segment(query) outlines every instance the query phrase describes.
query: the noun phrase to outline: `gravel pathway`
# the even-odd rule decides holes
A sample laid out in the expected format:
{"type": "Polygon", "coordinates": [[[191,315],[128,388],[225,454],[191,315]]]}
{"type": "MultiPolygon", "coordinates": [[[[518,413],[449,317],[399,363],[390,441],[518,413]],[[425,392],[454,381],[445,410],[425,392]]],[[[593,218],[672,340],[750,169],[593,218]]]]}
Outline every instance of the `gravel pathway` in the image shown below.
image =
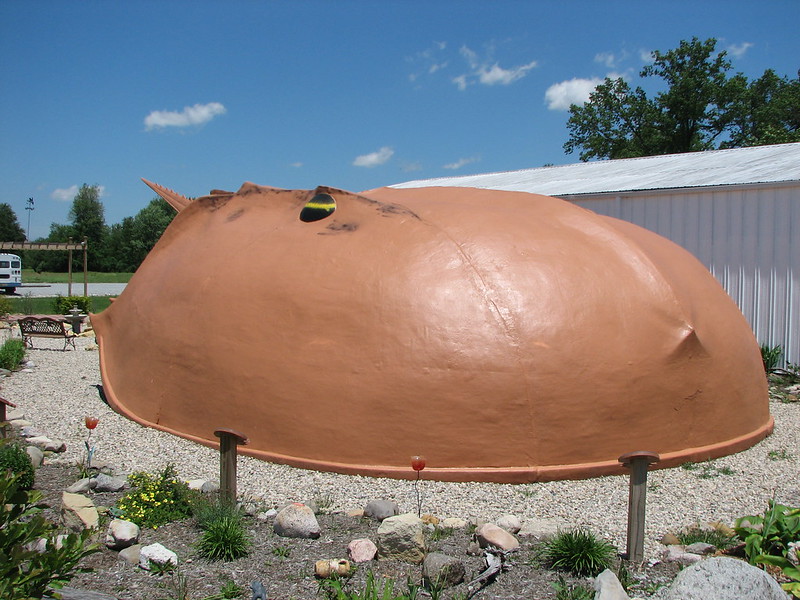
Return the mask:
{"type": "MultiPolygon", "coordinates": [[[[218,479],[218,452],[156,430],[145,428],[113,412],[99,397],[97,387],[101,382],[94,338],[79,338],[77,351],[59,352],[61,342],[35,339],[36,348],[27,353],[33,366],[0,381],[2,397],[15,403],[36,428],[67,443],[67,450],[60,460],[81,461],[86,430],[83,424],[84,415],[97,415],[101,422],[92,435],[97,448],[95,459],[113,465],[119,474],[137,470],[158,471],[171,461],[185,479],[218,479]]],[[[719,521],[731,524],[737,516],[763,512],[770,497],[798,506],[800,500],[800,403],[770,403],[775,421],[775,434],[748,450],[701,465],[692,470],[680,468],[650,472],[649,480],[645,550],[647,558],[654,558],[661,548],[658,541],[664,533],[700,522],[719,521]]],[[[618,476],[586,480],[513,485],[424,481],[419,485],[423,494],[423,511],[442,517],[481,518],[493,520],[506,512],[523,518],[544,518],[557,520],[562,526],[585,525],[624,549],[627,520],[628,477],[618,476]]],[[[411,482],[314,472],[240,457],[239,468],[239,493],[262,499],[267,506],[280,506],[289,501],[308,501],[326,494],[337,509],[361,508],[369,499],[394,499],[403,510],[414,511],[416,503],[411,482]]]]}

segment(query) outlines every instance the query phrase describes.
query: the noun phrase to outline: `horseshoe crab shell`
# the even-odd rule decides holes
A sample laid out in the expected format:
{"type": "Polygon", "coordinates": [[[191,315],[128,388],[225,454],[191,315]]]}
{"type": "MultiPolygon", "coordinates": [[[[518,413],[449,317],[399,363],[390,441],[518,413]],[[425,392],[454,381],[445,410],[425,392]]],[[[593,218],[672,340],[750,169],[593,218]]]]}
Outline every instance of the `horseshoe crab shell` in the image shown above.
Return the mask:
{"type": "Polygon", "coordinates": [[[116,301],[92,320],[98,337],[104,390],[114,409],[136,421],[213,447],[220,427],[241,431],[251,442],[240,451],[262,459],[325,471],[408,478],[410,455],[427,456],[426,477],[440,480],[514,482],[586,477],[623,472],[616,458],[630,451],[647,450],[661,454],[661,468],[741,451],[769,434],[773,425],[759,348],[742,314],[709,272],[683,248],[637,226],[596,214],[558,199],[533,194],[462,188],[379,189],[357,194],[324,187],[311,191],[277,189],[245,183],[237,193],[216,191],[194,201],[154,186],[180,212],[116,301]]]}

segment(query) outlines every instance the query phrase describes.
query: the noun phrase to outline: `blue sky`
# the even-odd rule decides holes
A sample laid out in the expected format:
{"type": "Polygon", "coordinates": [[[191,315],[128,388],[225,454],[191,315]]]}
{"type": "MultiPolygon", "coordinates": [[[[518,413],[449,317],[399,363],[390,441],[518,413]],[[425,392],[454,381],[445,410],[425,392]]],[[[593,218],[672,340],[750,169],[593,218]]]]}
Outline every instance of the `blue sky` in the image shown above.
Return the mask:
{"type": "Polygon", "coordinates": [[[328,185],[356,192],[412,179],[509,170],[577,162],[577,156],[564,154],[568,103],[584,100],[594,84],[607,75],[623,75],[634,86],[651,50],[670,50],[683,39],[716,37],[729,54],[735,71],[757,78],[767,67],[794,78],[800,65],[800,0],[659,2],[383,1],[130,1],[122,2],[1,0],[0,9],[0,201],[11,204],[32,239],[46,235],[52,222],[65,223],[78,185],[99,184],[109,225],[135,214],[154,197],[138,178],[144,177],[192,197],[214,189],[236,190],[245,181],[285,188],[311,188],[328,185]],[[25,212],[27,198],[35,198],[35,211],[25,212]]]}

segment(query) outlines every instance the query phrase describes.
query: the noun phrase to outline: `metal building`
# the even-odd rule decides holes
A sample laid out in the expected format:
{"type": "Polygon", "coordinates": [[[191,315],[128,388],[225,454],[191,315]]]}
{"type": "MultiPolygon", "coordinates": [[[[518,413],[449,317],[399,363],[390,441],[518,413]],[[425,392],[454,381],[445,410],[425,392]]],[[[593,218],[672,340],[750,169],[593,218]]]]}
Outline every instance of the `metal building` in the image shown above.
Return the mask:
{"type": "Polygon", "coordinates": [[[507,172],[412,181],[391,186],[401,188],[437,186],[472,187],[537,193],[563,198],[601,214],[619,218],[647,228],[683,246],[708,267],[739,306],[761,344],[780,345],[784,348],[784,362],[800,363],[800,143],[787,144],[649,157],[588,162],[507,172]]]}

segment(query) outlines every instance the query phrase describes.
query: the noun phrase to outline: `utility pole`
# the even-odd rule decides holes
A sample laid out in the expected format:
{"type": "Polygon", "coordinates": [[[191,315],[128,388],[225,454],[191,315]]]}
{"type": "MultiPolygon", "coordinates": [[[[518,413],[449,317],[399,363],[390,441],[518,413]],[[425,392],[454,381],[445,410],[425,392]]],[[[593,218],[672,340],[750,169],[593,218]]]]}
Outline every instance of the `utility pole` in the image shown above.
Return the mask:
{"type": "Polygon", "coordinates": [[[31,196],[27,201],[27,204],[24,210],[28,211],[28,221],[26,237],[26,241],[30,241],[30,225],[31,213],[34,209],[34,200],[31,196]]]}

